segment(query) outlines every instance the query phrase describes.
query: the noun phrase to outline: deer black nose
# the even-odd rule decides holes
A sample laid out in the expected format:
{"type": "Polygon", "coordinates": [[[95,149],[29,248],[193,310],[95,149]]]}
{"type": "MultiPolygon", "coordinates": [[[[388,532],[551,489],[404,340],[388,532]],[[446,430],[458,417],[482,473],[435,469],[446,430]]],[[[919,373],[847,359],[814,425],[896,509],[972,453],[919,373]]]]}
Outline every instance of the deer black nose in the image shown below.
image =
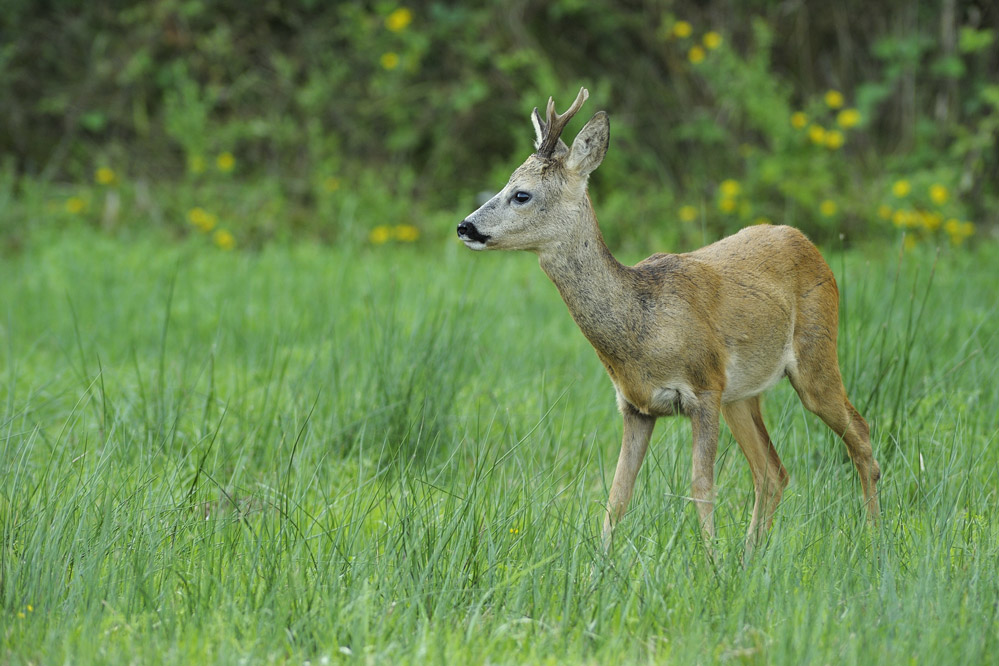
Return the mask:
{"type": "Polygon", "coordinates": [[[475,224],[466,219],[457,226],[457,233],[459,238],[464,241],[470,241],[474,243],[479,243],[484,245],[490,238],[490,236],[480,233],[475,224]]]}

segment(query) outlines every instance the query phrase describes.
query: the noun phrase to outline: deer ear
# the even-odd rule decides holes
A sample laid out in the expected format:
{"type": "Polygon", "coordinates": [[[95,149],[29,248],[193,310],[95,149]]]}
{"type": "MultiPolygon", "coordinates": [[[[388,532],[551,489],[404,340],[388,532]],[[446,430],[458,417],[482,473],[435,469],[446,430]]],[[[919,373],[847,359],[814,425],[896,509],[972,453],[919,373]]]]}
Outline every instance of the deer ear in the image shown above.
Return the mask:
{"type": "Polygon", "coordinates": [[[587,175],[597,168],[602,161],[607,151],[609,143],[609,122],[607,114],[603,111],[599,111],[587,123],[575,138],[566,161],[567,169],[578,171],[583,175],[587,175]]]}
{"type": "Polygon", "coordinates": [[[535,149],[537,150],[540,146],[543,139],[544,132],[546,125],[545,121],[541,117],[538,109],[536,106],[531,114],[531,118],[536,134],[535,149]]]}

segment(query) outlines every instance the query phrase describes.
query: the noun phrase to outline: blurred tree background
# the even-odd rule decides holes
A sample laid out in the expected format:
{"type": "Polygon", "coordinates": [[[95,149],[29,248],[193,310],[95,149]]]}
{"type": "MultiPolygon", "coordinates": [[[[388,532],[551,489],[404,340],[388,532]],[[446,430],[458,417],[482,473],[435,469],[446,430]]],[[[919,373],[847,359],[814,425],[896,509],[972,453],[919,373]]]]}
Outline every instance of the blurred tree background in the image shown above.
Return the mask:
{"type": "Polygon", "coordinates": [[[253,247],[274,239],[305,237],[331,242],[406,242],[450,236],[458,216],[474,208],[477,191],[497,188],[533,148],[529,111],[553,96],[563,109],[583,84],[592,92],[583,116],[604,108],[612,115],[612,149],[592,183],[598,212],[611,247],[656,243],[683,243],[765,221],[794,223],[821,240],[885,236],[907,230],[908,239],[966,244],[995,228],[999,199],[999,5],[983,0],[845,2],[530,0],[363,2],[192,0],[105,2],[6,0],[0,18],[0,229],[6,249],[17,248],[39,227],[86,223],[119,234],[157,232],[179,238],[204,233],[222,248],[253,247]]]}

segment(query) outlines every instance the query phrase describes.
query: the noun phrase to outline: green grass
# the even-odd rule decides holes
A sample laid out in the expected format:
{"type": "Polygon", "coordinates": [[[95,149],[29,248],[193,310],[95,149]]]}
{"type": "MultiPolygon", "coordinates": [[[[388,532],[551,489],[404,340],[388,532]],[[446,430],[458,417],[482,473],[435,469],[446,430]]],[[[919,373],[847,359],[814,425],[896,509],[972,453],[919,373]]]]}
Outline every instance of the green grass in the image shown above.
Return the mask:
{"type": "Polygon", "coordinates": [[[306,246],[227,254],[190,244],[168,246],[71,232],[0,261],[0,661],[16,663],[97,662],[180,663],[334,662],[447,663],[983,663],[999,652],[999,497],[999,297],[995,288],[999,248],[988,244],[970,251],[898,255],[892,247],[828,254],[842,290],[841,362],[850,396],[869,421],[882,470],[880,528],[865,526],[858,481],[841,442],[804,410],[785,381],[767,396],[764,414],[792,479],[767,546],[744,567],[740,557],[753,494],[748,469],[728,431],[723,431],[717,471],[718,559],[709,564],[688,502],[690,431],[684,420],[661,421],[611,558],[599,548],[600,521],[621,434],[612,389],[595,357],[531,255],[472,254],[455,244],[356,251],[306,246]]]}

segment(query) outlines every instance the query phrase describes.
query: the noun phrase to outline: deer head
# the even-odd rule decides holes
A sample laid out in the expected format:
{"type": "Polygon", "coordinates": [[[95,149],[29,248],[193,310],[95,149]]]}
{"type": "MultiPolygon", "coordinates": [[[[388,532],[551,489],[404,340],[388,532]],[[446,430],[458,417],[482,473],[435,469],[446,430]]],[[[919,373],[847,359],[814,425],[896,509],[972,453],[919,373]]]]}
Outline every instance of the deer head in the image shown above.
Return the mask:
{"type": "Polygon", "coordinates": [[[590,217],[579,214],[589,206],[586,190],[588,176],[601,162],[608,148],[609,126],[607,115],[602,111],[595,114],[581,130],[569,148],[559,137],[567,123],[577,113],[588,96],[588,90],[581,88],[574,103],[562,114],[556,113],[553,98],[549,99],[544,121],[536,107],[533,111],[532,120],[536,134],[536,152],[514,171],[505,187],[497,194],[457,226],[457,234],[466,246],[474,250],[497,249],[522,249],[540,253],[550,246],[581,237],[578,225],[587,224],[590,217]]]}

